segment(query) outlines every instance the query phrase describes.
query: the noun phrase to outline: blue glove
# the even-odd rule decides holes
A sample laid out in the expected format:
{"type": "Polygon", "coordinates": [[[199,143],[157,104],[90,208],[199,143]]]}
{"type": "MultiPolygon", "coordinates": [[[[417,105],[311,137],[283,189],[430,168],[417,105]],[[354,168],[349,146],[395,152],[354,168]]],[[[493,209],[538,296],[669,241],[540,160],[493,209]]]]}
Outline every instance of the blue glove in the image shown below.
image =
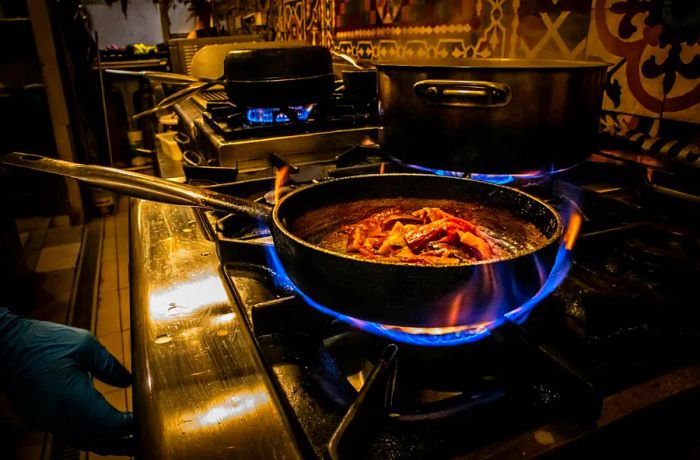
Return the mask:
{"type": "Polygon", "coordinates": [[[113,386],[126,387],[132,382],[131,374],[88,331],[54,323],[26,319],[13,315],[6,309],[0,307],[0,385],[6,392],[13,406],[25,422],[34,430],[51,432],[78,448],[104,454],[131,455],[133,451],[133,414],[120,412],[108,403],[100,393],[95,390],[91,376],[113,386]]]}

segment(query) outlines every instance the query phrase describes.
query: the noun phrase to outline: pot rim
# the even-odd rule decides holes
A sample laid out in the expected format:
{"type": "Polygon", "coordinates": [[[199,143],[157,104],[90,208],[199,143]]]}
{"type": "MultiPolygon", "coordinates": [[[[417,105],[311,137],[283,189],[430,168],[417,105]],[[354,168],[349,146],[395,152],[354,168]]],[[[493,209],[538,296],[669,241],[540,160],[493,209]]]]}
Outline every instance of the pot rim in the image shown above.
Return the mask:
{"type": "Polygon", "coordinates": [[[457,59],[453,58],[437,59],[424,59],[409,59],[378,61],[371,63],[378,68],[398,68],[411,70],[432,68],[437,69],[530,69],[534,70],[543,69],[573,69],[606,68],[613,64],[597,60],[573,60],[551,59],[520,59],[516,58],[474,59],[457,59]]]}

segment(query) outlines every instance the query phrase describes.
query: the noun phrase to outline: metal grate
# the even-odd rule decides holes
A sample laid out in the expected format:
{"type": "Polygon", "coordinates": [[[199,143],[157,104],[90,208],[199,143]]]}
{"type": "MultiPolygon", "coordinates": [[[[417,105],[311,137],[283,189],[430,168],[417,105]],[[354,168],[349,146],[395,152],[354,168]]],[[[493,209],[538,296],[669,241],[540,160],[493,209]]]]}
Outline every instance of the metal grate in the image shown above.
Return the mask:
{"type": "Polygon", "coordinates": [[[191,75],[192,73],[192,60],[197,51],[198,51],[199,47],[196,43],[194,43],[183,46],[183,54],[185,62],[186,70],[186,74],[191,75]]]}
{"type": "Polygon", "coordinates": [[[225,90],[213,90],[211,91],[205,91],[200,93],[201,98],[207,102],[224,102],[228,101],[228,97],[225,90]]]}

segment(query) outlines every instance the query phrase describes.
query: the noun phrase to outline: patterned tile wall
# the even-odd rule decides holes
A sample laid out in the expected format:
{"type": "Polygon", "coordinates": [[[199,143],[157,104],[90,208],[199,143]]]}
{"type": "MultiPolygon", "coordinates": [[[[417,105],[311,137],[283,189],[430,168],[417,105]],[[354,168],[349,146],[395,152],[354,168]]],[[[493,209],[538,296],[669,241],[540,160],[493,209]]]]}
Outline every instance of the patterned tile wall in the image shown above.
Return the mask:
{"type": "Polygon", "coordinates": [[[612,64],[608,76],[604,109],[624,113],[664,119],[700,122],[700,2],[622,0],[594,0],[591,17],[586,56],[600,58],[612,64]]]}
{"type": "Polygon", "coordinates": [[[569,59],[598,58],[611,63],[603,108],[608,111],[659,120],[676,120],[700,123],[700,1],[674,0],[339,0],[277,0],[278,13],[277,36],[283,40],[302,40],[335,48],[361,59],[441,58],[450,56],[456,58],[527,57],[569,59]]]}

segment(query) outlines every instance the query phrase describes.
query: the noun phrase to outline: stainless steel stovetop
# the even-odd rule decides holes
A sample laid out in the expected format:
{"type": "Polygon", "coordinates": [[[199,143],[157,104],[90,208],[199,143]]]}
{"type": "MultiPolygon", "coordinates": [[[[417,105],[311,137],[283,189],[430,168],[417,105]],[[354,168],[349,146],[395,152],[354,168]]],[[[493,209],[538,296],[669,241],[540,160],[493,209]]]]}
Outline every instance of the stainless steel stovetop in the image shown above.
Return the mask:
{"type": "Polygon", "coordinates": [[[217,127],[226,123],[213,123],[207,109],[211,102],[201,97],[195,97],[174,107],[180,120],[180,130],[193,140],[191,146],[210,158],[216,158],[219,166],[235,167],[242,171],[258,171],[271,167],[269,156],[273,153],[295,164],[302,164],[330,159],[352,146],[377,143],[380,129],[375,116],[368,114],[356,117],[349,121],[347,116],[332,118],[321,123],[306,124],[290,133],[286,131],[284,126],[275,126],[278,130],[259,135],[250,127],[252,134],[233,136],[227,135],[217,127]]]}
{"type": "MultiPolygon", "coordinates": [[[[510,183],[557,205],[562,199],[575,198],[585,218],[569,276],[523,325],[505,324],[482,341],[462,346],[430,348],[394,342],[354,328],[311,308],[277,280],[280,271],[269,263],[270,237],[257,223],[212,212],[131,200],[131,279],[136,410],[146,458],[544,458],[588,458],[606,453],[615,456],[686,456],[698,451],[691,423],[683,422],[700,407],[700,312],[684,300],[693,293],[700,269],[700,206],[690,190],[669,193],[669,186],[683,182],[670,171],[649,169],[596,153],[590,160],[560,175],[510,183]],[[655,175],[662,185],[648,181],[655,175]]],[[[368,172],[404,170],[368,142],[367,134],[327,132],[323,153],[315,153],[302,138],[279,138],[252,142],[254,149],[224,140],[214,152],[223,164],[239,167],[234,181],[215,185],[198,177],[202,186],[264,202],[280,166],[292,167],[291,181],[301,185],[316,180],[368,172]]],[[[181,166],[162,156],[158,161],[165,175],[181,181],[185,176],[181,166]]],[[[218,140],[195,119],[193,139],[215,145],[218,140]]]]}

